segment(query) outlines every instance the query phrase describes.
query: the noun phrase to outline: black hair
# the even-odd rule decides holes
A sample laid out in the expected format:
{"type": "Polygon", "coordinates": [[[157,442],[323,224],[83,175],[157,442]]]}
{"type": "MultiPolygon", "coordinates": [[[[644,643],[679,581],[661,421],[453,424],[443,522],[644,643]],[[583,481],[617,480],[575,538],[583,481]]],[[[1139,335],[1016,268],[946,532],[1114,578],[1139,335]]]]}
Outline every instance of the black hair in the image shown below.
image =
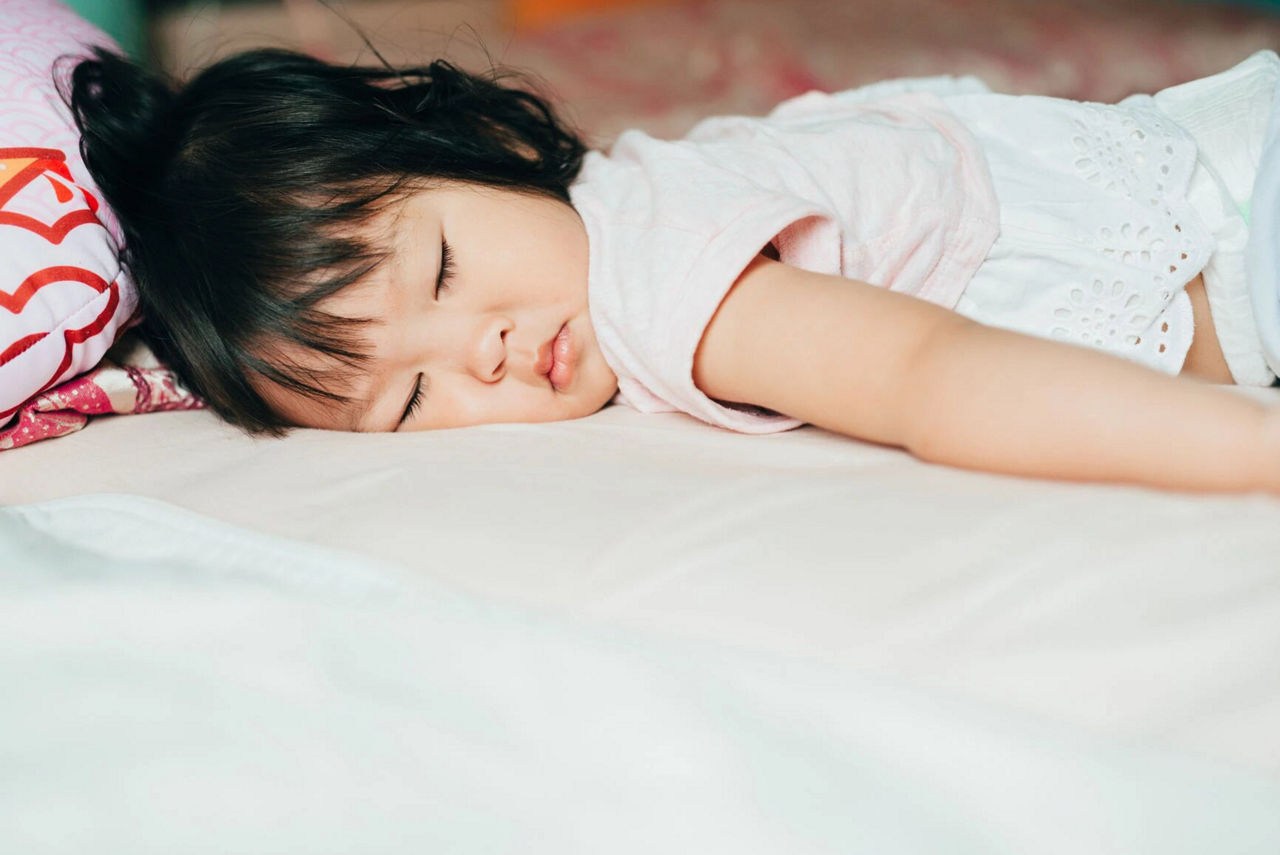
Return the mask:
{"type": "Polygon", "coordinates": [[[383,261],[383,251],[362,237],[364,225],[411,192],[434,181],[451,180],[518,190],[569,202],[569,186],[580,169],[586,145],[541,96],[503,81],[518,76],[507,70],[474,75],[442,60],[411,68],[342,67],[286,50],[259,49],[220,60],[181,85],[99,47],[75,66],[62,92],[78,124],[84,161],[124,231],[121,259],[139,289],[143,336],[178,375],[221,416],[251,432],[281,433],[289,424],[269,404],[252,381],[261,378],[320,402],[345,403],[341,381],[367,361],[358,332],[363,319],[341,318],[320,308],[320,302],[372,272],[383,261]],[[327,369],[284,358],[282,343],[324,355],[327,369]]]}

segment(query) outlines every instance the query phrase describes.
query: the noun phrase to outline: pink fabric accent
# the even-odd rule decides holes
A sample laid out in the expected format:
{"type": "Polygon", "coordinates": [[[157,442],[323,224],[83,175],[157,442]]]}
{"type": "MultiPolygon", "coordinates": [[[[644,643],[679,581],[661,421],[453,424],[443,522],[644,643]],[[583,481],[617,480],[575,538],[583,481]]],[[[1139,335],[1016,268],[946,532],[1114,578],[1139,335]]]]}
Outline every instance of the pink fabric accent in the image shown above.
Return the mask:
{"type": "Polygon", "coordinates": [[[203,403],[180,383],[172,372],[157,361],[152,352],[130,335],[126,335],[96,368],[33,397],[22,405],[11,424],[0,431],[0,451],[16,448],[36,441],[67,435],[85,427],[91,416],[114,414],[138,414],[163,411],[203,408],[203,403]]]}

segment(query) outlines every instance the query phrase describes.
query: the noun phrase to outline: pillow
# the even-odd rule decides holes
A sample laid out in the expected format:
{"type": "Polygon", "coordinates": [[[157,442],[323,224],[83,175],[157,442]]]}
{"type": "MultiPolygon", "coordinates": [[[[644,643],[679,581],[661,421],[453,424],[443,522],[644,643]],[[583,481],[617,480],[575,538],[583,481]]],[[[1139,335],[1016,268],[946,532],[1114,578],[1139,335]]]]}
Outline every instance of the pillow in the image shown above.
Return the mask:
{"type": "MultiPolygon", "coordinates": [[[[91,43],[115,48],[108,38],[56,0],[5,0],[0,7],[0,425],[8,422],[26,399],[96,365],[126,325],[137,306],[136,290],[123,272],[117,254],[121,233],[80,158],[78,135],[70,112],[62,101],[53,78],[54,62],[63,55],[82,56],[91,43]]],[[[66,76],[74,62],[58,62],[59,75],[66,76]]]]}

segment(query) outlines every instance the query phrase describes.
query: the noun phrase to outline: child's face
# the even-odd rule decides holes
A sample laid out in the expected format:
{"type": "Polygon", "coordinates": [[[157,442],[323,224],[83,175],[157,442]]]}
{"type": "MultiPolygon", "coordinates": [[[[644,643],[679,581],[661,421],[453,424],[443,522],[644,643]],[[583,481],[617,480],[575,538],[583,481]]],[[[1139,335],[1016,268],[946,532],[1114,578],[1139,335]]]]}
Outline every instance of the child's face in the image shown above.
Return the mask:
{"type": "Polygon", "coordinates": [[[453,184],[419,191],[375,223],[377,245],[389,247],[392,254],[375,273],[331,298],[321,307],[338,315],[377,319],[362,330],[372,357],[368,367],[344,392],[354,403],[345,407],[323,403],[274,387],[263,392],[284,416],[300,426],[363,431],[426,430],[488,423],[553,421],[583,417],[603,407],[617,390],[617,378],[603,360],[587,310],[587,238],[582,222],[572,207],[556,200],[485,187],[453,184]],[[444,244],[448,244],[446,278],[437,293],[444,244]]]}

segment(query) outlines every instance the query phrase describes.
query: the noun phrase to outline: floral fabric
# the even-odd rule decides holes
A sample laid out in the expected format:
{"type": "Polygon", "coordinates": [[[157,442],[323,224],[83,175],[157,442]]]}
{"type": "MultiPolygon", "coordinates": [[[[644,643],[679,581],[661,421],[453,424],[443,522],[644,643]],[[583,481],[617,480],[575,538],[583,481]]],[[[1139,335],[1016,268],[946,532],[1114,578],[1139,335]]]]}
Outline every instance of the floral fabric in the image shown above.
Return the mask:
{"type": "Polygon", "coordinates": [[[35,396],[24,403],[8,424],[0,430],[0,451],[16,448],[37,441],[66,435],[84,428],[92,416],[116,414],[136,414],[173,410],[202,408],[204,404],[180,383],[172,371],[161,364],[147,347],[132,334],[126,334],[94,369],[35,396]]]}

